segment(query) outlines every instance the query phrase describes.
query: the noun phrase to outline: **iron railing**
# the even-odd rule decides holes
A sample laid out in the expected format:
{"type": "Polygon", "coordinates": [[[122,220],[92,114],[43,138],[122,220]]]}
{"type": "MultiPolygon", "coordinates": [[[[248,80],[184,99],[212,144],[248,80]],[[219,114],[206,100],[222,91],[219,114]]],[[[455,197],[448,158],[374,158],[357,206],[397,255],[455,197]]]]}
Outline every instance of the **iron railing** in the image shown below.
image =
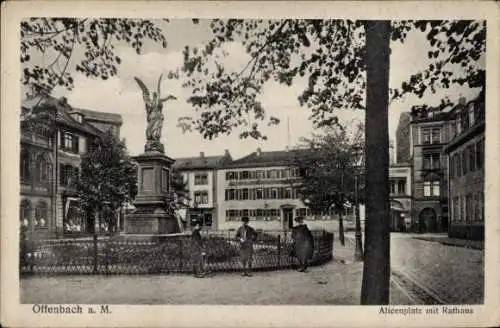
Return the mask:
{"type": "MultiPolygon", "coordinates": [[[[153,241],[140,241],[128,240],[119,236],[97,236],[79,239],[45,240],[29,240],[22,238],[20,248],[20,275],[37,274],[103,274],[107,275],[124,274],[191,273],[193,265],[190,235],[172,235],[153,241]]],[[[292,240],[290,231],[267,231],[259,233],[254,245],[253,270],[271,270],[289,268],[295,265],[296,259],[291,256],[292,240]]],[[[242,269],[239,259],[239,243],[234,237],[235,231],[223,231],[202,232],[205,253],[204,262],[206,269],[213,271],[238,271],[242,269]]],[[[317,265],[330,261],[333,256],[333,233],[323,231],[312,231],[315,240],[313,256],[310,265],[317,265]]]]}

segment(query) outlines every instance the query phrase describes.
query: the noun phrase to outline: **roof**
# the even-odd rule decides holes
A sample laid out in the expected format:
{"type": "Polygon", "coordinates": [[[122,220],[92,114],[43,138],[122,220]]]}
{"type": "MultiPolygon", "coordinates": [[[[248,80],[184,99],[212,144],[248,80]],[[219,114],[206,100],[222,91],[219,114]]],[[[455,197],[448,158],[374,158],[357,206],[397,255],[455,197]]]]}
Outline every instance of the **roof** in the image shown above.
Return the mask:
{"type": "Polygon", "coordinates": [[[121,115],[112,113],[96,111],[92,110],[78,108],[72,107],[73,111],[81,114],[87,119],[96,120],[108,123],[118,124],[120,125],[123,123],[121,115]]]}
{"type": "Polygon", "coordinates": [[[254,167],[277,166],[284,166],[289,165],[294,163],[298,156],[307,150],[291,150],[269,151],[262,151],[258,150],[244,157],[226,164],[223,168],[235,168],[254,167]]]}
{"type": "Polygon", "coordinates": [[[233,161],[230,155],[226,154],[221,156],[204,156],[181,158],[176,159],[173,165],[173,169],[180,170],[186,170],[207,169],[213,169],[217,168],[227,162],[233,161]]]}
{"type": "Polygon", "coordinates": [[[103,132],[92,125],[84,121],[80,123],[69,114],[74,110],[64,99],[58,99],[49,96],[42,100],[41,101],[41,96],[28,99],[22,100],[21,107],[29,110],[33,110],[36,113],[50,112],[50,110],[57,109],[57,114],[56,119],[57,123],[61,124],[91,135],[97,136],[102,135],[103,132]]]}

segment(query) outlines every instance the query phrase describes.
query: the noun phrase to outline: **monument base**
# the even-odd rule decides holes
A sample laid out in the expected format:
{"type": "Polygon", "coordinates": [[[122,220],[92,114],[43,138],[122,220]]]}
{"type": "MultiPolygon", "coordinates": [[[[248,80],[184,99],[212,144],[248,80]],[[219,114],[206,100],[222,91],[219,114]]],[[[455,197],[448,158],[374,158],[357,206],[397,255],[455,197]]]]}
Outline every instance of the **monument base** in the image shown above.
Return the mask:
{"type": "Polygon", "coordinates": [[[166,156],[161,152],[157,151],[150,151],[135,157],[138,164],[138,193],[134,201],[135,211],[126,215],[124,224],[125,234],[138,235],[156,235],[175,234],[181,232],[181,228],[177,219],[168,208],[171,199],[170,184],[170,176],[171,166],[174,160],[166,156]]]}

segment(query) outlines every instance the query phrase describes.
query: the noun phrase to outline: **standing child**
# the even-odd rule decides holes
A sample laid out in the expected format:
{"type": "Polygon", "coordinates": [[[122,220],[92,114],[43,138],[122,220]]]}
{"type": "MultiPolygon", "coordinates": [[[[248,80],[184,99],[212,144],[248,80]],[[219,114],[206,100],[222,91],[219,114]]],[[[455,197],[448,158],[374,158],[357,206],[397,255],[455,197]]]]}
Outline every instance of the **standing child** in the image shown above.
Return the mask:
{"type": "Polygon", "coordinates": [[[205,278],[204,263],[204,255],[205,255],[203,242],[200,231],[201,229],[199,222],[194,228],[192,233],[191,240],[191,252],[193,263],[193,269],[195,277],[200,278],[205,278]]]}

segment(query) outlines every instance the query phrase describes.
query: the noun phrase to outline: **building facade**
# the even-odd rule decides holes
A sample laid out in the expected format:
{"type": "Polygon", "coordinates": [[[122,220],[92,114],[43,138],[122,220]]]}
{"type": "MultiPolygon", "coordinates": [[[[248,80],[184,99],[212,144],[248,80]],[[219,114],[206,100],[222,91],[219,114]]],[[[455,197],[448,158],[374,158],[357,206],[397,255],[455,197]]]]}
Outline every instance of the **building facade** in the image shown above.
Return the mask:
{"type": "MultiPolygon", "coordinates": [[[[86,153],[93,140],[105,132],[87,121],[86,117],[91,111],[83,114],[70,106],[65,98],[57,99],[49,97],[43,100],[37,98],[23,101],[22,106],[22,113],[32,112],[33,117],[41,118],[21,123],[20,178],[21,191],[20,212],[20,222],[27,227],[29,232],[40,237],[50,238],[71,235],[79,235],[92,232],[94,228],[93,218],[87,218],[80,209],[76,191],[72,185],[72,181],[78,175],[82,155],[86,153]]],[[[113,128],[117,133],[121,124],[121,115],[109,114],[116,119],[107,125],[107,129],[113,128]]]]}
{"type": "Polygon", "coordinates": [[[389,183],[391,211],[391,231],[407,232],[411,230],[412,194],[411,196],[412,188],[412,171],[409,163],[392,163],[389,168],[389,183]]]}
{"type": "Polygon", "coordinates": [[[293,166],[296,151],[274,151],[264,152],[259,149],[249,155],[221,166],[217,172],[217,196],[219,200],[218,207],[218,229],[236,229],[241,223],[241,218],[245,216],[249,217],[251,223],[256,229],[269,230],[287,230],[291,229],[297,216],[302,216],[310,228],[317,229],[336,230],[338,223],[334,218],[333,212],[316,215],[303,203],[298,194],[298,187],[301,182],[299,169],[293,166]]]}
{"type": "Polygon", "coordinates": [[[176,159],[172,169],[181,174],[188,190],[189,206],[183,218],[187,227],[191,227],[199,222],[205,228],[213,229],[217,227],[218,223],[218,207],[219,201],[217,191],[217,169],[222,165],[232,160],[231,155],[227,149],[223,156],[206,156],[202,151],[198,157],[182,158],[176,159]]]}
{"type": "Polygon", "coordinates": [[[418,232],[443,232],[448,230],[448,173],[447,162],[444,149],[455,133],[451,112],[441,112],[437,113],[427,112],[413,112],[410,127],[410,155],[412,170],[412,224],[418,232]]]}
{"type": "Polygon", "coordinates": [[[454,237],[480,240],[484,239],[484,206],[485,134],[485,116],[484,97],[480,97],[466,104],[461,104],[455,108],[454,112],[456,132],[445,150],[449,164],[448,178],[449,182],[449,206],[451,211],[448,233],[450,237],[454,237]]]}

